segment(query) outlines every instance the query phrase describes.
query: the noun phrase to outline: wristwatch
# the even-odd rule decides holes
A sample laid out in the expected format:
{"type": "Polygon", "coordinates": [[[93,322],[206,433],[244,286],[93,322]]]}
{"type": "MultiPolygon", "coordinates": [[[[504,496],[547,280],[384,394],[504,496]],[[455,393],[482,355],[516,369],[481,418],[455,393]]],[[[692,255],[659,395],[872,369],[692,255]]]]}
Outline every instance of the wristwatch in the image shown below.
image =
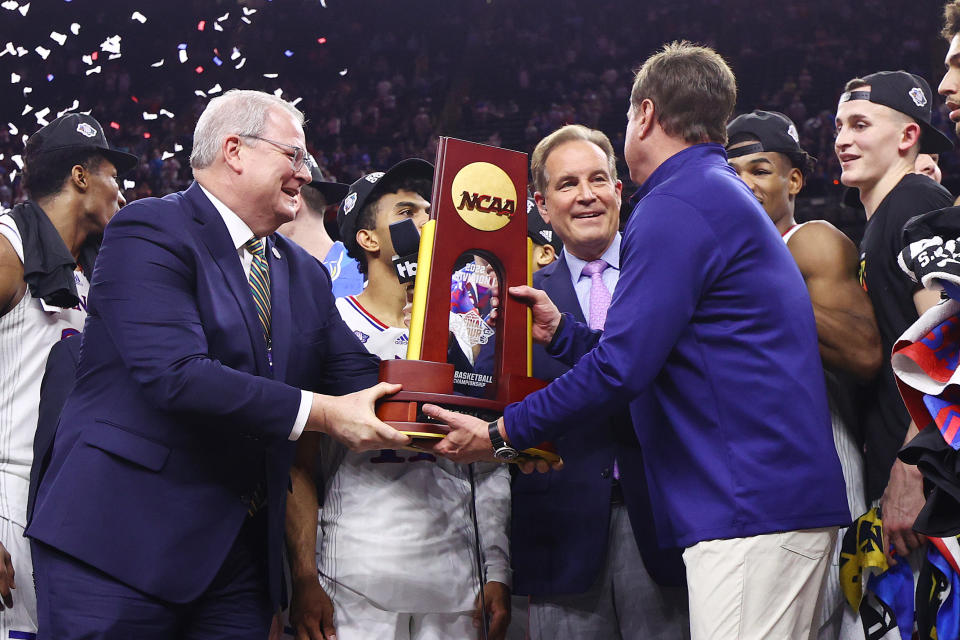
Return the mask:
{"type": "Polygon", "coordinates": [[[506,443],[500,434],[498,425],[499,419],[490,422],[488,426],[489,434],[495,457],[500,460],[509,461],[515,459],[519,456],[519,451],[506,443]]]}

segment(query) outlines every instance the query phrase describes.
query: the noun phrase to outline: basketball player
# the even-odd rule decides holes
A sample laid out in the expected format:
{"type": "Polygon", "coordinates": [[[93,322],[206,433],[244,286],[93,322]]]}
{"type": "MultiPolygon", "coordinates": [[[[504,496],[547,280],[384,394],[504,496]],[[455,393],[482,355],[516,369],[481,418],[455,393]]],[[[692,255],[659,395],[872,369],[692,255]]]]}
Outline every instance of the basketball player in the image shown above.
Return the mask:
{"type": "Polygon", "coordinates": [[[0,406],[0,431],[4,434],[0,451],[0,544],[5,547],[0,574],[0,593],[7,608],[0,616],[0,638],[33,638],[38,628],[30,545],[23,536],[41,383],[49,350],[59,340],[82,330],[86,314],[88,283],[103,227],[125,202],[117,182],[117,175],[135,167],[136,157],[110,148],[99,123],[89,115],[68,114],[54,120],[31,136],[26,145],[24,184],[31,198],[0,217],[0,319],[0,406]]]}
{"type": "MultiPolygon", "coordinates": [[[[478,591],[473,530],[470,517],[471,477],[475,478],[478,522],[485,576],[483,589],[490,621],[489,639],[502,638],[509,622],[510,576],[508,549],[509,473],[502,465],[461,465],[420,452],[387,450],[361,454],[326,448],[321,457],[322,495],[319,528],[309,480],[296,479],[288,513],[288,536],[297,531],[298,549],[291,549],[295,578],[291,618],[301,636],[315,640],[334,633],[339,640],[377,638],[406,640],[477,637],[475,603],[478,591]],[[315,540],[320,576],[318,584],[313,557],[315,540]]],[[[403,317],[408,285],[400,284],[392,262],[394,252],[389,224],[411,218],[419,229],[428,219],[433,167],[422,160],[404,160],[385,173],[366,176],[353,183],[337,215],[345,245],[369,281],[362,294],[337,299],[342,318],[367,348],[383,359],[405,357],[409,335],[403,317]]]]}

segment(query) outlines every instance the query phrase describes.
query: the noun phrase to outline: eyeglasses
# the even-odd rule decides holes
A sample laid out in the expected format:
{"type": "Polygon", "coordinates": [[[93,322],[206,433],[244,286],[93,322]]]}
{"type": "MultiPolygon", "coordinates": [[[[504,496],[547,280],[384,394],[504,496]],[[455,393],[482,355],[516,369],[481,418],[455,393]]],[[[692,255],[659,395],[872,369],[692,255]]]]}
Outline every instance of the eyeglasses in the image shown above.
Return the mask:
{"type": "Polygon", "coordinates": [[[298,171],[304,166],[306,158],[306,153],[304,149],[297,146],[287,144],[258,136],[253,135],[239,134],[243,137],[250,138],[270,143],[293,151],[293,156],[288,156],[291,161],[293,170],[298,171]]]}

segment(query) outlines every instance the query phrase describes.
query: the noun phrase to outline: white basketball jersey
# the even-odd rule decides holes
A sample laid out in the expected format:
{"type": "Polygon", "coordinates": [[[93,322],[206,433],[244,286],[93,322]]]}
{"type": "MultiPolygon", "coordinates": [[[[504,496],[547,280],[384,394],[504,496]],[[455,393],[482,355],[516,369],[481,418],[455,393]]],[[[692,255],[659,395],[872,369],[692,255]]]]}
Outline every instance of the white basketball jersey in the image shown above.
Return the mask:
{"type": "MultiPolygon", "coordinates": [[[[9,312],[0,318],[0,516],[25,526],[29,476],[33,458],[33,443],[37,425],[40,388],[50,348],[58,341],[83,329],[89,285],[83,274],[75,270],[74,275],[81,304],[71,309],[53,307],[32,296],[28,287],[21,301],[9,312]]],[[[23,243],[15,222],[9,214],[0,215],[0,233],[11,243],[22,263],[24,257],[23,243]]]]}
{"type": "MultiPolygon", "coordinates": [[[[403,450],[383,450],[363,453],[347,452],[327,485],[321,513],[318,540],[318,562],[323,586],[336,605],[338,589],[348,589],[382,609],[413,614],[470,611],[477,593],[473,527],[469,511],[470,487],[466,467],[426,453],[403,450]]],[[[494,515],[484,508],[481,517],[481,534],[487,563],[509,575],[506,537],[509,512],[509,475],[503,465],[487,465],[477,471],[478,501],[499,505],[494,515]]],[[[337,299],[337,306],[344,320],[368,350],[382,358],[404,358],[409,334],[406,329],[389,327],[367,313],[354,297],[337,299]]]]}

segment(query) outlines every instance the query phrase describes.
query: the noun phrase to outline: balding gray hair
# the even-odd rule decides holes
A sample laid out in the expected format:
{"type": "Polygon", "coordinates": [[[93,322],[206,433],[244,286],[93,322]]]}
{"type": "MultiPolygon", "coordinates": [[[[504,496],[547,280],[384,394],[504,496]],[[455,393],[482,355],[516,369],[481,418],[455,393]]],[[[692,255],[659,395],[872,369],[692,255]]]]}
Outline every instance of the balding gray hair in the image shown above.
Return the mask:
{"type": "MultiPolygon", "coordinates": [[[[258,136],[263,133],[268,115],[271,109],[283,110],[291,115],[302,128],[304,121],[304,114],[290,103],[271,94],[252,90],[232,89],[210,101],[199,118],[194,131],[192,152],[190,158],[191,167],[196,170],[206,168],[213,163],[224,140],[228,135],[258,136]]],[[[251,147],[257,143],[253,139],[251,147]]]]}

